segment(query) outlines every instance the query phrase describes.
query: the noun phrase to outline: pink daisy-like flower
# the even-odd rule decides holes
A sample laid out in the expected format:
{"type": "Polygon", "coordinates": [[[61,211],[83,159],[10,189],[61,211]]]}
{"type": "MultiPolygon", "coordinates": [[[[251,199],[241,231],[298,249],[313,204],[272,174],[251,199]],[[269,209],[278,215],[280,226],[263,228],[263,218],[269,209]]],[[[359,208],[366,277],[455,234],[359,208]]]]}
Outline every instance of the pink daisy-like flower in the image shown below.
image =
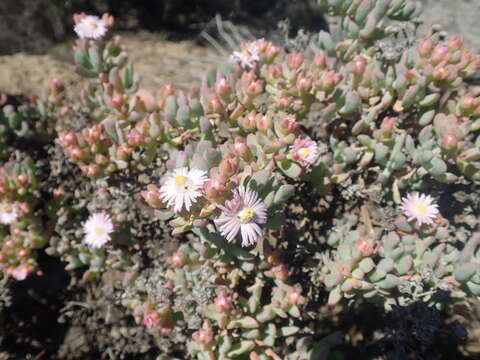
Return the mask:
{"type": "Polygon", "coordinates": [[[265,40],[262,39],[261,39],[246,43],[241,45],[241,51],[234,51],[230,57],[230,61],[234,62],[238,62],[242,68],[255,68],[255,62],[260,61],[259,50],[259,43],[265,40]]]}
{"type": "Polygon", "coordinates": [[[75,25],[74,30],[80,38],[85,39],[98,39],[103,37],[106,33],[108,29],[107,23],[102,19],[97,16],[89,15],[85,16],[75,25]]]}
{"type": "Polygon", "coordinates": [[[174,206],[174,212],[180,212],[184,206],[188,212],[192,205],[196,200],[196,199],[202,195],[201,191],[204,184],[208,181],[207,172],[195,168],[189,169],[185,167],[176,169],[169,175],[164,185],[160,189],[160,199],[168,204],[168,206],[174,206]]]}
{"type": "Polygon", "coordinates": [[[293,155],[292,155],[294,159],[303,165],[306,166],[310,165],[314,163],[318,157],[318,144],[308,137],[303,139],[296,139],[292,147],[293,155]]]}
{"type": "Polygon", "coordinates": [[[439,215],[438,205],[433,203],[434,201],[432,197],[428,195],[420,194],[416,192],[415,193],[409,194],[403,198],[401,203],[400,208],[403,212],[409,221],[416,220],[418,225],[427,224],[432,224],[434,219],[439,215]]]}
{"type": "Polygon", "coordinates": [[[112,220],[110,216],[104,213],[93,213],[85,223],[83,227],[84,228],[85,236],[84,240],[87,244],[89,246],[93,248],[100,248],[104,246],[107,242],[111,240],[111,234],[114,230],[114,226],[112,220]]]}
{"type": "Polygon", "coordinates": [[[238,233],[241,232],[242,242],[242,246],[246,247],[255,244],[258,238],[263,232],[259,224],[265,224],[267,220],[267,209],[264,203],[259,197],[258,193],[251,189],[241,186],[234,190],[233,199],[225,202],[225,206],[219,206],[223,213],[218,218],[214,220],[215,224],[219,227],[220,232],[229,242],[233,242],[238,233]]]}

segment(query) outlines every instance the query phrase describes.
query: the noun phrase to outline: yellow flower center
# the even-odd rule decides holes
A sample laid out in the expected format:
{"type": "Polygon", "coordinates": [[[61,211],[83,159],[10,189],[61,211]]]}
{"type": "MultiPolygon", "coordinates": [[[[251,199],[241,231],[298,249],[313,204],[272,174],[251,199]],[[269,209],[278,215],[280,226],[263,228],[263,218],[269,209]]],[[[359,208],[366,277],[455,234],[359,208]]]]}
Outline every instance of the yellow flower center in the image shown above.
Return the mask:
{"type": "Polygon", "coordinates": [[[303,157],[304,157],[304,158],[309,156],[310,155],[310,151],[309,148],[305,147],[298,149],[298,153],[303,157]]]}
{"type": "Polygon", "coordinates": [[[97,235],[101,235],[103,232],[103,228],[99,226],[95,226],[93,229],[93,232],[97,235]]]}
{"type": "Polygon", "coordinates": [[[96,20],[91,20],[89,23],[91,27],[96,28],[98,27],[98,24],[96,20]]]}
{"type": "Polygon", "coordinates": [[[254,211],[252,208],[248,207],[247,207],[240,211],[237,216],[239,220],[243,221],[241,222],[246,222],[250,221],[253,217],[254,215],[254,211]]]}
{"type": "Polygon", "coordinates": [[[425,205],[423,204],[417,204],[415,207],[416,211],[420,214],[422,215],[425,214],[425,213],[427,209],[425,205]]]}
{"type": "Polygon", "coordinates": [[[175,184],[178,185],[184,185],[186,181],[186,177],[182,175],[179,175],[175,177],[175,184]]]}

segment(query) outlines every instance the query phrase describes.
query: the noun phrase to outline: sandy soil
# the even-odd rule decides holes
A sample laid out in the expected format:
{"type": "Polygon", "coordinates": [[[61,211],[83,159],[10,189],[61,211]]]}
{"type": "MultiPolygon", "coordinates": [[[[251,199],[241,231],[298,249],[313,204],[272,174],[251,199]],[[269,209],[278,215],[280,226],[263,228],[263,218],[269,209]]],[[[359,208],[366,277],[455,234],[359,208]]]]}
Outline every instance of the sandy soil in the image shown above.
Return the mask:
{"type": "MultiPolygon", "coordinates": [[[[124,43],[137,72],[141,77],[143,87],[151,91],[157,89],[166,83],[171,82],[181,88],[188,88],[193,81],[199,80],[201,75],[211,66],[226,60],[212,47],[199,45],[193,41],[170,42],[164,40],[161,36],[145,33],[133,35],[128,34],[124,36],[124,43]]],[[[32,92],[40,92],[53,77],[58,77],[67,85],[78,85],[80,78],[72,70],[72,65],[68,46],[62,45],[51,49],[46,55],[35,55],[20,53],[12,55],[0,56],[0,92],[11,94],[28,94],[32,92]]]]}

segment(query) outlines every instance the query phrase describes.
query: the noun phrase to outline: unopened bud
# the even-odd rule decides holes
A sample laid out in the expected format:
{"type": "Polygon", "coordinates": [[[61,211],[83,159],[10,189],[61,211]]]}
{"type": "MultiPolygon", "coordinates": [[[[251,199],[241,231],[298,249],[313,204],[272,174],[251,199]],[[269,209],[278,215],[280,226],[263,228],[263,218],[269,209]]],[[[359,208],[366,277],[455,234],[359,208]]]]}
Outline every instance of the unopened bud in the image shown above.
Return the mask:
{"type": "Polygon", "coordinates": [[[196,332],[193,335],[197,342],[204,345],[209,343],[213,341],[213,331],[211,328],[205,329],[206,328],[201,328],[196,332]]]}
{"type": "Polygon", "coordinates": [[[218,312],[223,313],[231,309],[232,307],[232,299],[230,295],[225,291],[222,291],[214,300],[215,308],[218,312]]]}
{"type": "Polygon", "coordinates": [[[115,94],[110,100],[111,105],[115,108],[118,109],[124,104],[124,95],[122,94],[115,94]]]}
{"type": "Polygon", "coordinates": [[[129,158],[132,153],[133,150],[127,144],[123,144],[119,146],[116,152],[118,160],[125,160],[129,158]]]}
{"type": "Polygon", "coordinates": [[[355,245],[356,249],[364,256],[369,256],[373,254],[374,250],[372,246],[370,244],[365,238],[361,237],[360,238],[356,240],[355,245]]]}
{"type": "Polygon", "coordinates": [[[256,118],[256,125],[259,130],[265,132],[273,127],[273,123],[271,117],[267,115],[263,115],[259,114],[256,118]]]}
{"type": "Polygon", "coordinates": [[[450,74],[449,70],[445,67],[443,66],[439,66],[435,68],[434,69],[432,75],[435,80],[439,81],[443,81],[449,78],[450,74]]]}
{"type": "Polygon", "coordinates": [[[241,157],[243,157],[247,156],[250,152],[247,144],[244,138],[236,137],[234,142],[233,146],[232,146],[235,153],[241,157]]]}
{"type": "Polygon", "coordinates": [[[252,82],[248,85],[246,90],[247,94],[251,95],[252,96],[256,96],[262,93],[263,91],[263,82],[259,80],[256,80],[258,81],[252,82]]]}
{"type": "Polygon", "coordinates": [[[359,75],[363,75],[365,71],[366,67],[366,63],[365,59],[361,56],[357,56],[353,62],[352,66],[352,70],[354,74],[359,75]]]}
{"type": "Polygon", "coordinates": [[[256,114],[255,109],[248,114],[242,118],[240,120],[240,125],[243,129],[247,131],[251,131],[255,130],[256,126],[256,114]]]}
{"type": "Polygon", "coordinates": [[[220,163],[219,168],[220,174],[227,177],[231,176],[236,173],[237,170],[239,165],[239,158],[232,154],[227,154],[220,163]]]}
{"type": "Polygon", "coordinates": [[[217,95],[223,99],[228,99],[230,96],[232,90],[231,85],[229,80],[224,77],[220,77],[215,84],[215,88],[217,95]]]}
{"type": "Polygon", "coordinates": [[[323,70],[324,68],[325,70],[327,57],[325,52],[323,51],[319,51],[321,52],[317,52],[314,57],[314,64],[317,68],[323,70]]]}
{"type": "Polygon", "coordinates": [[[304,60],[304,55],[301,53],[291,53],[285,57],[285,61],[289,67],[293,69],[297,69],[303,64],[304,60]]]}
{"type": "Polygon", "coordinates": [[[287,292],[287,297],[288,301],[292,304],[297,305],[305,303],[306,299],[301,295],[301,289],[292,287],[287,292]]]}
{"type": "Polygon", "coordinates": [[[431,59],[434,64],[438,64],[443,61],[448,62],[450,55],[447,47],[439,44],[440,45],[435,46],[431,56],[431,59]]]}
{"type": "Polygon", "coordinates": [[[207,106],[210,111],[214,113],[216,113],[223,112],[224,108],[223,104],[217,96],[213,96],[209,101],[207,106]]]}
{"type": "Polygon", "coordinates": [[[160,198],[160,194],[159,190],[155,185],[151,184],[149,184],[146,191],[142,191],[141,194],[146,203],[153,207],[158,207],[162,205],[162,202],[160,198]]]}
{"type": "Polygon", "coordinates": [[[221,196],[225,193],[226,189],[226,187],[224,183],[223,183],[218,179],[211,179],[206,182],[204,187],[207,197],[212,198],[210,199],[215,199],[221,196]]]}
{"type": "Polygon", "coordinates": [[[458,143],[458,139],[456,135],[452,134],[445,134],[442,138],[442,148],[448,151],[451,151],[457,149],[458,143]]]}
{"type": "Polygon", "coordinates": [[[145,139],[143,135],[139,133],[136,129],[133,129],[128,133],[127,138],[128,145],[135,147],[137,147],[144,143],[145,139]]]}
{"type": "Polygon", "coordinates": [[[312,80],[311,78],[303,77],[299,77],[297,81],[296,85],[299,91],[303,93],[308,92],[311,88],[312,84],[312,80]]]}
{"type": "Polygon", "coordinates": [[[448,41],[448,47],[450,51],[454,52],[458,50],[462,47],[464,41],[462,37],[459,37],[455,35],[454,35],[450,37],[448,41]]]}
{"type": "Polygon", "coordinates": [[[90,164],[85,168],[85,172],[88,177],[94,177],[100,173],[101,169],[98,165],[94,164],[90,164]]]}
{"type": "Polygon", "coordinates": [[[280,120],[280,124],[283,134],[288,134],[296,132],[299,128],[301,126],[297,123],[296,118],[294,115],[284,115],[280,120]]]}
{"type": "Polygon", "coordinates": [[[422,57],[427,57],[431,52],[433,47],[433,43],[431,39],[423,39],[419,41],[419,45],[418,46],[419,52],[422,57]]]}
{"type": "Polygon", "coordinates": [[[175,252],[171,255],[170,260],[170,265],[171,263],[172,267],[177,268],[183,266],[185,263],[185,256],[183,253],[179,252],[175,252]]]}

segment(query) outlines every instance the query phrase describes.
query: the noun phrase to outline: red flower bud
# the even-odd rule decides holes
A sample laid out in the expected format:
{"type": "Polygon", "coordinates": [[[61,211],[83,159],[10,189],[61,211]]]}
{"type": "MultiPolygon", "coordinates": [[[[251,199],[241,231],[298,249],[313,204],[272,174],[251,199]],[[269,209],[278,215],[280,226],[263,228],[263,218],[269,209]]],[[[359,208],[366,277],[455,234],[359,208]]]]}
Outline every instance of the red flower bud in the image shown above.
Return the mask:
{"type": "Polygon", "coordinates": [[[289,67],[293,69],[297,69],[303,64],[304,60],[304,55],[301,53],[291,53],[285,57],[285,61],[289,67]]]}

